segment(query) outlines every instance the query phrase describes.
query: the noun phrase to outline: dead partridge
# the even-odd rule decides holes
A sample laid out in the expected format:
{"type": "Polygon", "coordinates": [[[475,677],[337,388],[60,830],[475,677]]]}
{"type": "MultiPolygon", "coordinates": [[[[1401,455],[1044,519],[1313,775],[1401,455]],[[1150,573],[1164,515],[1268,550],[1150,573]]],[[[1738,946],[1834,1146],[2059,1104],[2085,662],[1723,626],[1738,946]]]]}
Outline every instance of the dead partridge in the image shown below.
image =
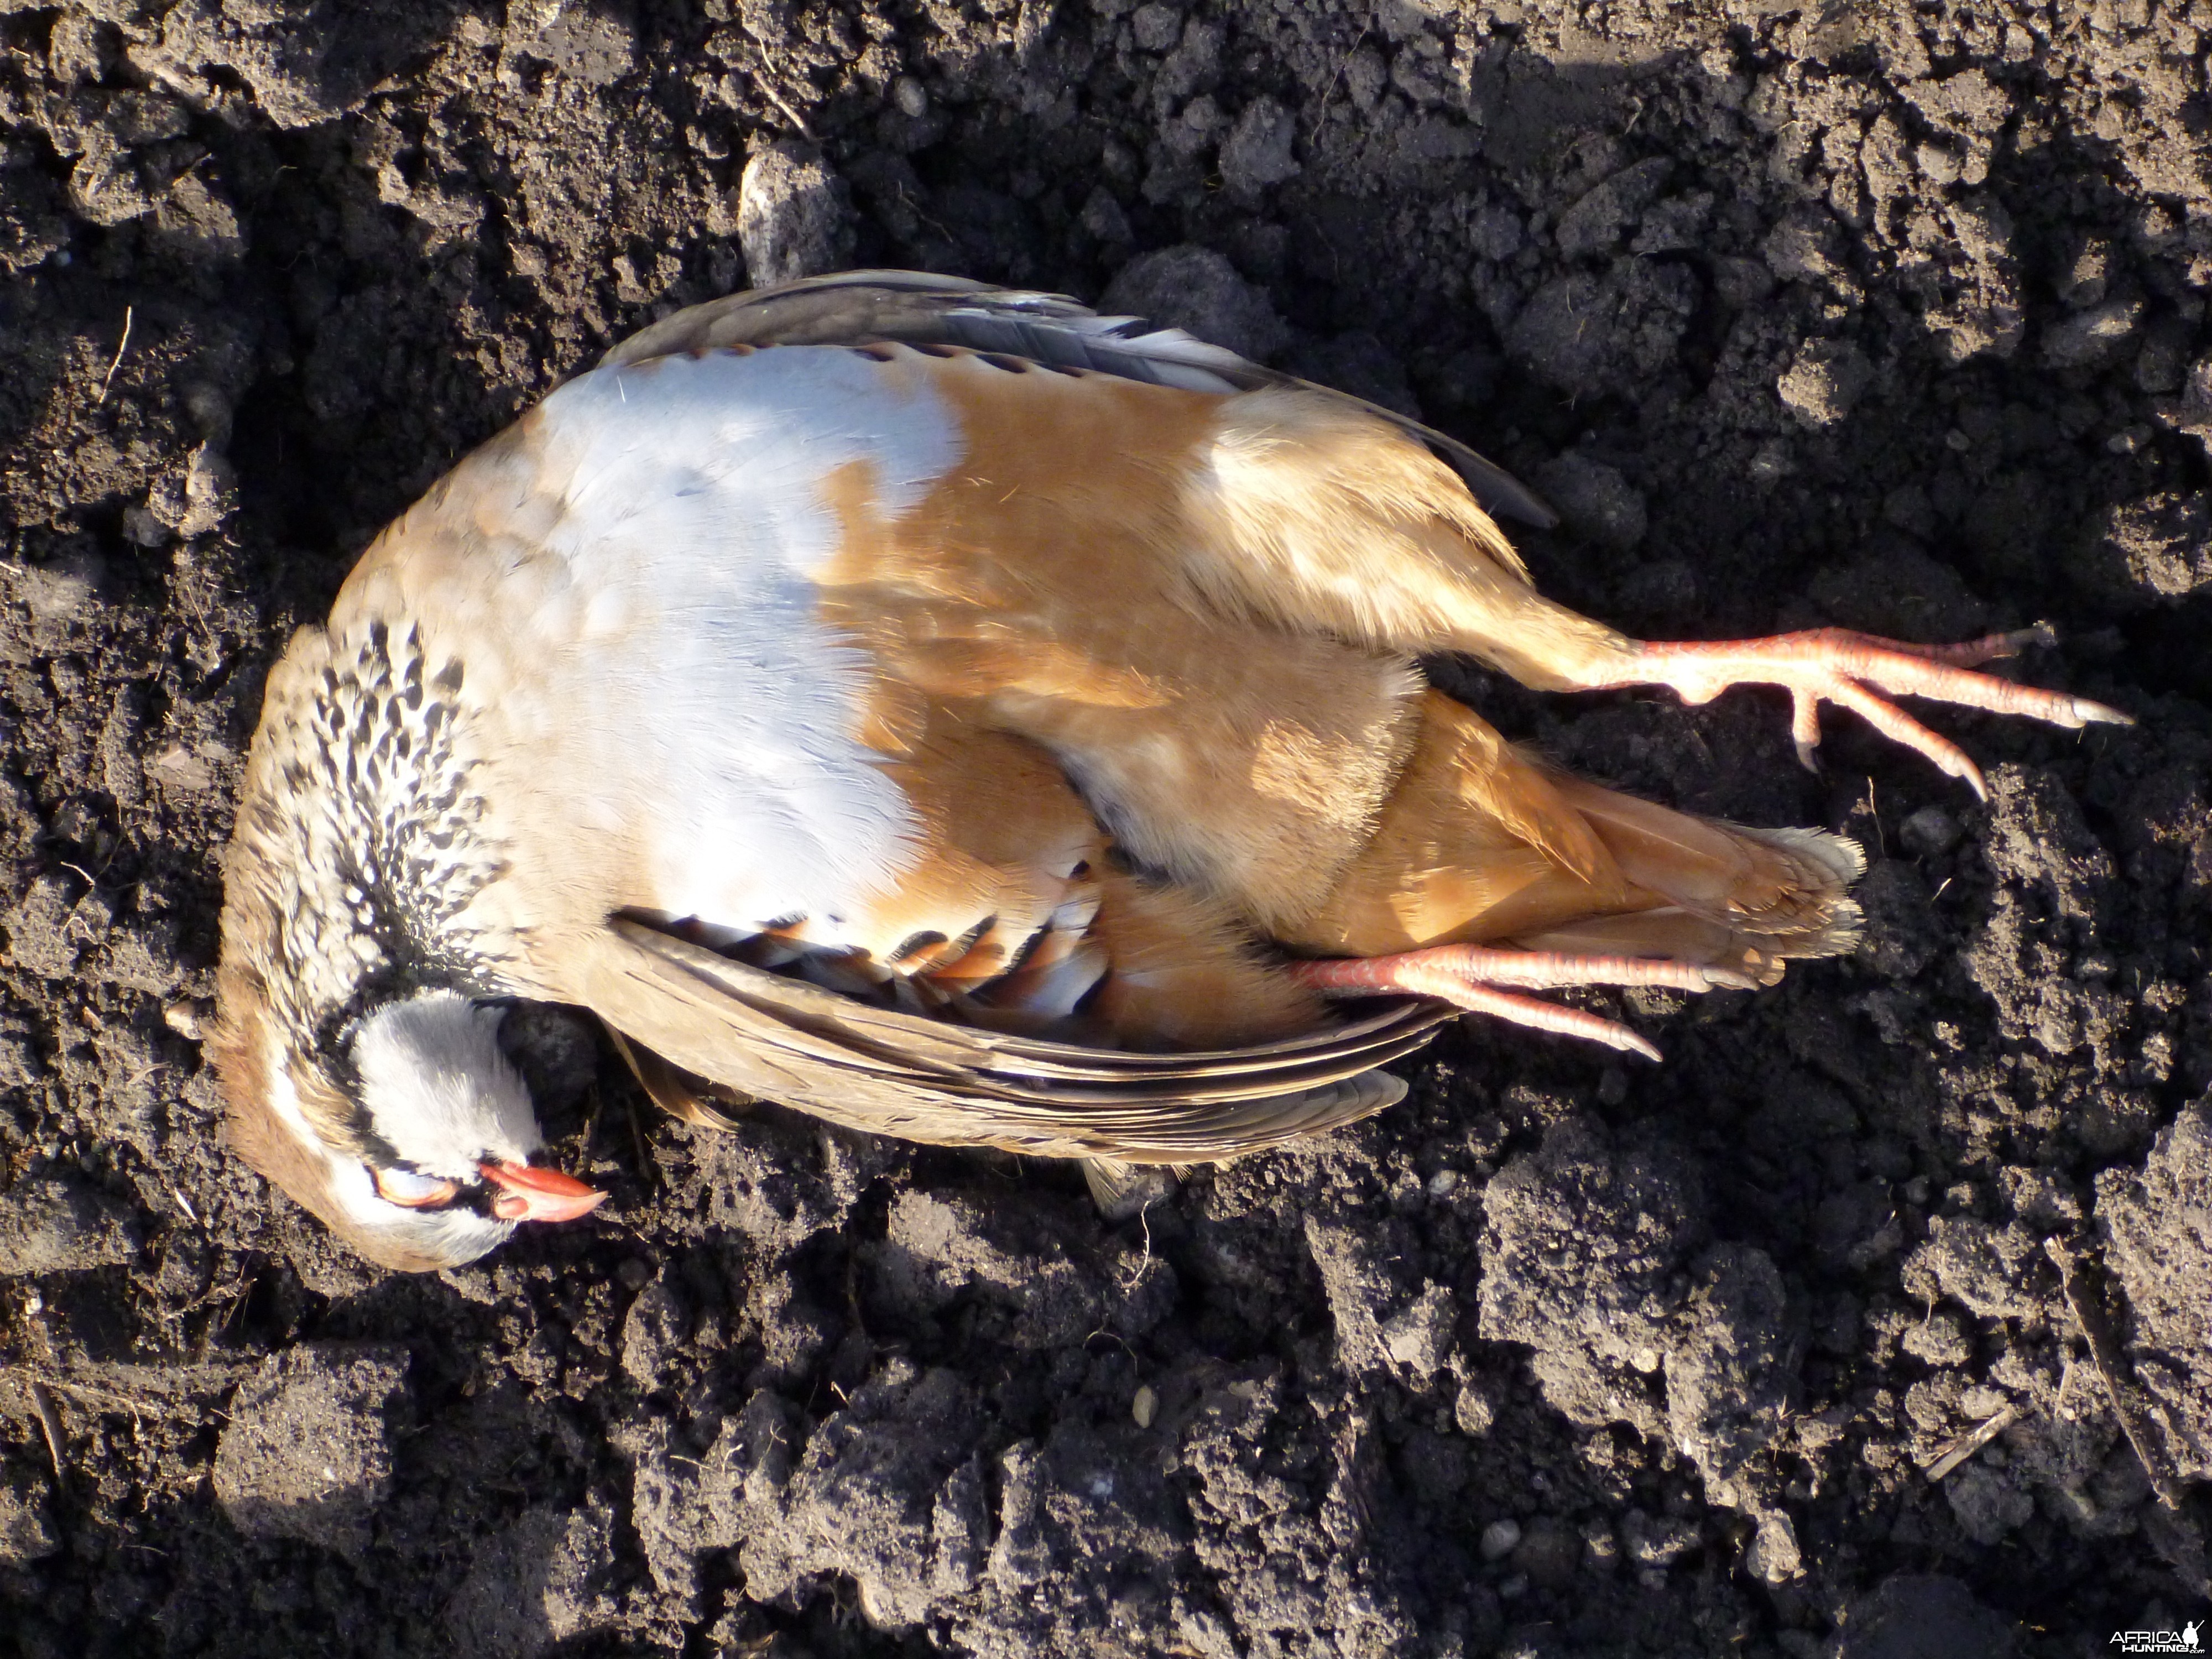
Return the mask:
{"type": "Polygon", "coordinates": [[[574,1004],[604,1019],[663,1102],[704,1119],[700,1081],[906,1139],[1138,1164],[1216,1160],[1332,1128],[1396,1100],[1404,1085],[1382,1071],[1462,1009],[1657,1056],[1623,1026],[1526,994],[1565,986],[1753,987],[1853,940],[1857,849],[1820,830],[1745,828],[1693,817],[1565,775],[1423,683],[1417,655],[1462,651],[1543,690],[1662,684],[1697,703],[1745,682],[1785,687],[1808,755],[1823,700],[1850,709],[1978,789],[1973,763],[1888,700],[1903,694],[2074,726],[2124,718],[2100,704],[1972,672],[2028,635],[1925,647],[1826,629],[1747,642],[1644,643],[1543,599],[1486,507],[1543,522],[1542,505],[1462,446],[1398,417],[1136,320],[944,277],[871,271],[746,294],[676,314],[618,348],[462,463],[368,550],[322,628],[301,630],[270,678],[228,861],[216,1060],[243,1155],[372,1259],[407,1270],[465,1263],[526,1222],[577,1217],[601,1194],[547,1167],[531,1101],[496,1042],[503,998],[574,1004]]]}

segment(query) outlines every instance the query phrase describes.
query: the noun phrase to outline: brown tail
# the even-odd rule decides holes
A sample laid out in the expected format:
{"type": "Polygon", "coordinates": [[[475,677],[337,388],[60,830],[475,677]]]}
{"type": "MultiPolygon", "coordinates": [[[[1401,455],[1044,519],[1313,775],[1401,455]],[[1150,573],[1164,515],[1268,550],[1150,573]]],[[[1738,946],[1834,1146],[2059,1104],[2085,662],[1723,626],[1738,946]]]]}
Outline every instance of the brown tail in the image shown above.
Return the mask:
{"type": "Polygon", "coordinates": [[[1864,870],[1864,857],[1856,844],[1823,831],[1796,829],[1754,829],[1689,816],[1577,779],[1559,778],[1560,793],[1592,827],[1632,885],[1665,901],[1651,908],[1589,916],[1514,938],[1524,948],[1583,953],[1662,956],[1706,964],[1739,967],[1766,984],[1779,979],[1785,960],[1838,955],[1852,948],[1859,937],[1861,914],[1846,890],[1864,870]]]}
{"type": "Polygon", "coordinates": [[[1692,817],[1565,775],[1513,749],[1474,713],[1433,691],[1424,698],[1420,738],[1372,839],[1322,910],[1283,937],[1290,947],[1316,955],[1375,956],[1445,943],[1498,944],[1577,954],[1650,956],[1739,968],[1770,983],[1788,959],[1836,954],[1856,942],[1860,913],[1846,892],[1864,866],[1855,845],[1818,830],[1750,829],[1692,817]]]}

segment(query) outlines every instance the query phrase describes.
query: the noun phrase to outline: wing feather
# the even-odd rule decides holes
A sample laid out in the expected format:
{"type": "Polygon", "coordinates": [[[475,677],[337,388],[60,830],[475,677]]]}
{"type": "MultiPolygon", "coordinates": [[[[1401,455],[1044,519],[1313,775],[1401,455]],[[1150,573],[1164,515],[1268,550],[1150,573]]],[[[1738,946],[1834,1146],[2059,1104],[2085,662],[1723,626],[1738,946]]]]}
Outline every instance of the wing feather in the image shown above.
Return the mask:
{"type": "Polygon", "coordinates": [[[861,270],[816,277],[737,294],[679,311],[620,343],[607,353],[602,366],[632,363],[675,353],[738,345],[854,344],[884,339],[917,346],[951,345],[1185,389],[1226,394],[1279,386],[1304,386],[1365,411],[1437,451],[1460,474],[1483,508],[1546,530],[1558,524],[1558,515],[1533,491],[1465,443],[1395,411],[1262,366],[1178,330],[1133,317],[1101,315],[1066,296],[1044,292],[1006,289],[963,278],[893,270],[861,270]]]}
{"type": "Polygon", "coordinates": [[[1237,1049],[1160,1054],[1099,1049],[956,1025],[875,1007],[735,962],[627,917],[563,957],[577,977],[566,992],[628,1036],[684,1069],[736,1090],[770,1097],[854,1128],[942,1145],[991,1145],[1033,1154],[1176,1163],[1224,1158],[1282,1144],[1366,1115],[1401,1097],[1404,1085],[1376,1068],[1420,1048],[1456,1011],[1430,1002],[1398,1003],[1352,1024],[1237,1049]]]}

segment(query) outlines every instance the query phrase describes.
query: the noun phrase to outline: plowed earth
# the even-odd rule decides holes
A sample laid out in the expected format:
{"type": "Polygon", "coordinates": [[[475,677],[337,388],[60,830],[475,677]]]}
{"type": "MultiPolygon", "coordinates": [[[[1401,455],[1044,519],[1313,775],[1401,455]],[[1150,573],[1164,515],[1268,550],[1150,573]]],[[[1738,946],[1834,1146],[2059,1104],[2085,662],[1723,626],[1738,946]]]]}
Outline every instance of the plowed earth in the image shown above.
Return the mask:
{"type": "Polygon", "coordinates": [[[27,1655],[892,1654],[2059,1656],[2203,1616],[2212,1431],[2212,521],[2203,495],[2212,418],[2205,5],[1598,1],[1584,8],[1200,0],[644,4],[0,3],[0,1649],[27,1655]],[[1867,944],[1766,994],[1599,999],[1668,1050],[1663,1066],[1469,1023],[1410,1066],[1411,1099],[1352,1133],[1198,1176],[1137,1222],[1106,1224],[1071,1170],[843,1140],[770,1109],[716,1136],[655,1120],[588,1026],[556,1012],[509,1020],[565,1163],[615,1193],[607,1212],[439,1279],[368,1272],[224,1152],[193,1021],[210,987],[222,842],[264,675],[292,625],[319,618],[366,539],[459,456],[631,328],[748,282],[847,262],[924,267],[1113,299],[1446,425],[1547,491],[1566,524],[1522,539],[1548,590],[1647,637],[1731,637],[1823,622],[1930,640],[2050,619],[2063,638],[2021,672],[2128,708],[2142,724],[2082,736],[1935,713],[1991,770],[1989,806],[1839,715],[1818,779],[1793,764],[1784,706],[1753,691],[1692,710],[1656,694],[1544,700],[1450,663],[1436,672],[1512,733],[1621,787],[1746,823],[1826,824],[1867,848],[1867,944]],[[1933,1480],[1946,1449],[1994,1422],[1989,1443],[1933,1480]]]}

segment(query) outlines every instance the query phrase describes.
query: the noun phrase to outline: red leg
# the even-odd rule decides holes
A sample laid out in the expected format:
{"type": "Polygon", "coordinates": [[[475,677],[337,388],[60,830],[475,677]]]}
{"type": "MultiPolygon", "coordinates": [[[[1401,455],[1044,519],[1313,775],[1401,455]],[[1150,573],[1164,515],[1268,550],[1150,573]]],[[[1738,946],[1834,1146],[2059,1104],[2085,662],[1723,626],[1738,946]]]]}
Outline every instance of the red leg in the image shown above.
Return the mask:
{"type": "Polygon", "coordinates": [[[1732,969],[1656,958],[1576,956],[1457,945],[1444,945],[1377,957],[1302,961],[1291,965],[1295,978],[1312,988],[1342,994],[1414,994],[1431,997],[1528,1027],[1583,1038],[1658,1060],[1660,1051],[1628,1028],[1595,1015],[1501,990],[1502,986],[1537,988],[1588,984],[1659,987],[1698,991],[1718,988],[1755,989],[1757,981],[1732,969]]]}
{"type": "Polygon", "coordinates": [[[1917,696],[2077,728],[2089,723],[2133,724],[2130,717],[2099,703],[1971,672],[1978,664],[2014,654],[2025,644],[2051,642],[2051,630],[2041,626],[1949,646],[1911,645],[1828,628],[1753,641],[1634,644],[1627,662],[1614,661],[1581,685],[1583,690],[1644,684],[1667,685],[1692,704],[1705,702],[1734,684],[1772,684],[1789,690],[1793,702],[1792,732],[1801,761],[1809,768],[1819,738],[1818,704],[1824,700],[1853,710],[1885,734],[1925,756],[1943,771],[1968,783],[1984,799],[1988,793],[1980,771],[1962,750],[1914,720],[1881,695],[1917,696]]]}

